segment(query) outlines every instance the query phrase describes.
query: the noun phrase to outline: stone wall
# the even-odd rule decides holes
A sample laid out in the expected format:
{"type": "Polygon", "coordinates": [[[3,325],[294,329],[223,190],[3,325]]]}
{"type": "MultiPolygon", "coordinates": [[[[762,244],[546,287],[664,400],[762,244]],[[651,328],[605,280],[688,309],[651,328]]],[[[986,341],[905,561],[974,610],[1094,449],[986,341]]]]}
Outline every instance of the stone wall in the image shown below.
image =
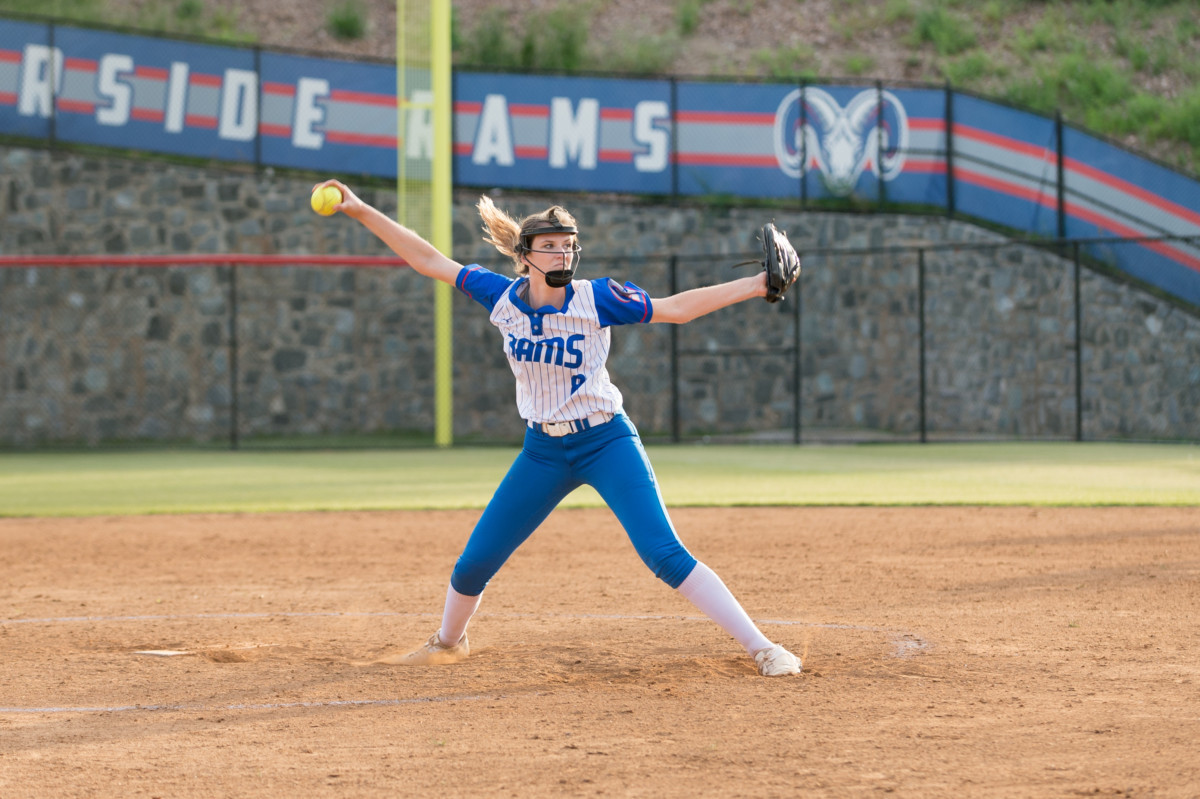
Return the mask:
{"type": "MultiPolygon", "coordinates": [[[[1041,250],[1008,244],[991,232],[939,218],[651,205],[634,200],[575,196],[565,199],[583,228],[581,276],[634,281],[656,295],[728,279],[730,265],[759,251],[754,235],[765,220],[774,219],[806,255],[801,290],[782,304],[744,303],[681,327],[650,325],[615,329],[610,370],[643,434],[670,435],[677,409],[682,434],[791,439],[796,406],[794,358],[777,352],[799,339],[800,424],[806,439],[914,439],[921,423],[918,247],[925,247],[926,425],[930,438],[1072,438],[1076,420],[1073,265],[1041,250]]],[[[0,446],[131,441],[223,442],[235,431],[245,441],[281,436],[381,434],[433,430],[433,291],[430,282],[402,268],[199,267],[0,268],[0,446]]],[[[345,217],[317,218],[307,206],[312,178],[0,146],[0,254],[254,253],[388,255],[372,234],[345,217]]],[[[1178,307],[1086,269],[1082,270],[1083,437],[1200,440],[1200,319],[1178,307]]],[[[512,375],[483,308],[454,293],[455,433],[459,441],[518,439],[512,375]]],[[[454,241],[456,259],[508,270],[479,238],[474,192],[456,194],[454,241]]],[[[517,217],[547,206],[545,196],[503,194],[494,199],[517,217]]],[[[395,209],[392,191],[365,189],[359,193],[387,213],[395,209]]]]}

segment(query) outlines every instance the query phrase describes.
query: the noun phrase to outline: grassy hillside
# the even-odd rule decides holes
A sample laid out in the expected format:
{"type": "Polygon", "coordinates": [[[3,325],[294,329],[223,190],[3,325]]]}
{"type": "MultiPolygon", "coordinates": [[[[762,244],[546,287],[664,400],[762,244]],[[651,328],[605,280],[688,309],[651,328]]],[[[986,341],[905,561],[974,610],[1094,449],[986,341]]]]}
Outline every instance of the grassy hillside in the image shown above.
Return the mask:
{"type": "MultiPolygon", "coordinates": [[[[801,76],[944,82],[1021,105],[1047,115],[1061,108],[1066,120],[1113,138],[1193,174],[1200,170],[1200,3],[1189,0],[859,0],[597,0],[454,0],[455,59],[461,65],[577,71],[592,70],[650,74],[758,76],[788,79],[801,76]]],[[[6,0],[0,0],[0,12],[47,14],[68,20],[134,26],[148,30],[212,37],[218,40],[317,50],[329,54],[393,58],[395,53],[395,0],[241,0],[6,0]]]]}

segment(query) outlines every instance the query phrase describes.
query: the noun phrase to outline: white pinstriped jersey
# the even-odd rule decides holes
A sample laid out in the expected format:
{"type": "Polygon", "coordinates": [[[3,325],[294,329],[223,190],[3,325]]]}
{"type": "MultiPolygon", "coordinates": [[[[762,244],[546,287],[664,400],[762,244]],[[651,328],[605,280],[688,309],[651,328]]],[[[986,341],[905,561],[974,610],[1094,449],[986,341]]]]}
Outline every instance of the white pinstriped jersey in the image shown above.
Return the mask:
{"type": "Polygon", "coordinates": [[[531,308],[520,295],[529,279],[504,277],[476,264],[461,268],[455,287],[490,310],[490,320],[504,336],[504,350],[516,379],[518,411],[524,420],[536,422],[561,422],[584,418],[596,412],[619,413],[622,409],[622,395],[610,379],[605,365],[611,345],[610,326],[651,321],[653,309],[647,292],[630,283],[622,285],[609,278],[573,281],[567,288],[564,308],[531,308]]]}

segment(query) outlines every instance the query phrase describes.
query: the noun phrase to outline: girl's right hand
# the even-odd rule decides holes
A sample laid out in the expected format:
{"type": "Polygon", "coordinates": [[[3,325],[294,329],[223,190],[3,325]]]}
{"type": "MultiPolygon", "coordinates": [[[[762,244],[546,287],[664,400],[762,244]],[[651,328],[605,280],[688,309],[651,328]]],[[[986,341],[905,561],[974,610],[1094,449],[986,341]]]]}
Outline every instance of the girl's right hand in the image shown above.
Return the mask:
{"type": "Polygon", "coordinates": [[[367,205],[359,198],[343,183],[335,179],[330,179],[318,184],[313,187],[314,192],[320,188],[327,186],[332,186],[337,188],[341,192],[342,198],[342,202],[335,206],[334,210],[339,211],[353,217],[357,217],[359,212],[367,205]]]}

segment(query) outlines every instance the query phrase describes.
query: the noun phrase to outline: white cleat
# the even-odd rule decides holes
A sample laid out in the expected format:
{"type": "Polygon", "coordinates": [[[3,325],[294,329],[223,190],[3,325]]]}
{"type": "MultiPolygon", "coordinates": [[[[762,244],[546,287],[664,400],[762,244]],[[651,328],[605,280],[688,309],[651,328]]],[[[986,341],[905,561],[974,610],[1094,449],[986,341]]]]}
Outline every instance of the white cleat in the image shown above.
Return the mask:
{"type": "Polygon", "coordinates": [[[458,643],[451,645],[443,644],[436,632],[426,643],[417,649],[402,656],[394,662],[399,665],[446,665],[460,662],[468,658],[470,653],[469,642],[465,633],[458,643]]]}
{"type": "Polygon", "coordinates": [[[771,677],[801,674],[802,666],[800,659],[780,645],[776,644],[753,653],[759,673],[763,676],[771,677]]]}

